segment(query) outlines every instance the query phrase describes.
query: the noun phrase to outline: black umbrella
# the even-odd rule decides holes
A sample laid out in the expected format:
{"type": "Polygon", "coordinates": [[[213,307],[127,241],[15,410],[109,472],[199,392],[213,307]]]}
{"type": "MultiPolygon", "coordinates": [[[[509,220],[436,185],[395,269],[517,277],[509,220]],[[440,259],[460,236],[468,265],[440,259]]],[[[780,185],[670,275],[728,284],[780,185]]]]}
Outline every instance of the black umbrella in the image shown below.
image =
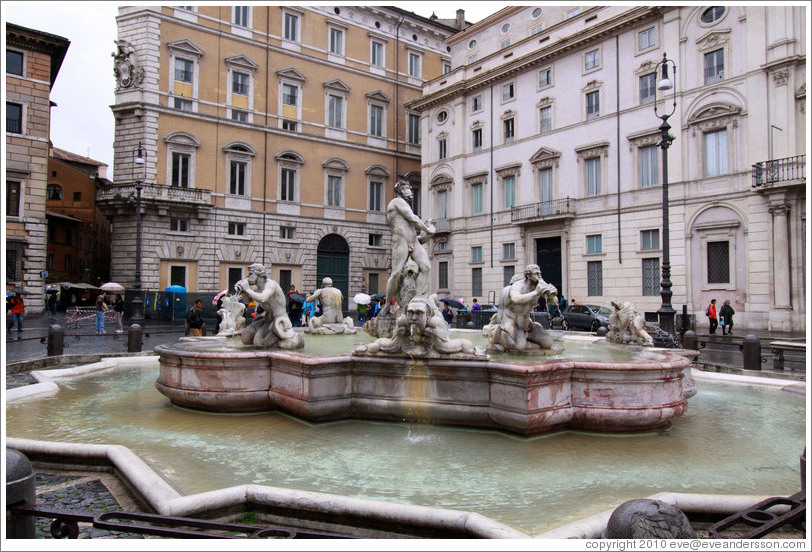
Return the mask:
{"type": "Polygon", "coordinates": [[[455,299],[451,298],[441,298],[438,300],[445,303],[449,306],[458,309],[462,309],[466,307],[459,301],[455,299]]]}
{"type": "Polygon", "coordinates": [[[372,296],[371,297],[371,301],[374,302],[378,301],[383,298],[386,297],[386,293],[384,292],[380,293],[378,293],[372,296]]]}
{"type": "Polygon", "coordinates": [[[8,293],[25,295],[29,295],[31,293],[30,292],[20,289],[15,288],[7,292],[8,293]]]}
{"type": "Polygon", "coordinates": [[[295,293],[291,293],[288,297],[295,302],[300,303],[300,304],[305,302],[306,298],[306,297],[300,294],[295,293]]]}

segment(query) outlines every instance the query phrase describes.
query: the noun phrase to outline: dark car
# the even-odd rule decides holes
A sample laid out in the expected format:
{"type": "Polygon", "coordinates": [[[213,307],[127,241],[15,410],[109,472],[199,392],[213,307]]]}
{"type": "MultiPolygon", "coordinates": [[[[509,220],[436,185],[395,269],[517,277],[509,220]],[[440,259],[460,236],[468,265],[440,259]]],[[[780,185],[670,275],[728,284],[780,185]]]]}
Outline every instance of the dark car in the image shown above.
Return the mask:
{"type": "Polygon", "coordinates": [[[572,328],[579,328],[591,331],[596,331],[601,326],[608,326],[609,317],[612,312],[610,309],[601,306],[588,304],[575,304],[567,307],[562,313],[562,326],[564,330],[568,330],[572,328]]]}

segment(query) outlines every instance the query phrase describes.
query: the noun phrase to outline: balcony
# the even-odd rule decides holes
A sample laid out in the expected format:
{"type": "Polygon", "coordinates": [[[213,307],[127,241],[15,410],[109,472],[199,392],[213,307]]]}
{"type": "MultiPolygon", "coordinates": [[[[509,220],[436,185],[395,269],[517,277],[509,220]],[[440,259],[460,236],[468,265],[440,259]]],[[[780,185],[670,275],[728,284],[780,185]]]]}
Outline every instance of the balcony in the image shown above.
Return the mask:
{"type": "Polygon", "coordinates": [[[805,185],[805,155],[796,156],[760,162],[753,165],[752,174],[752,187],[757,190],[771,187],[782,186],[805,185]]]}
{"type": "Polygon", "coordinates": [[[514,207],[511,211],[511,221],[515,223],[525,224],[545,221],[575,218],[575,199],[568,197],[565,198],[541,202],[532,204],[514,207]]]}
{"type": "MultiPolygon", "coordinates": [[[[202,189],[172,187],[168,186],[144,184],[142,187],[141,196],[142,203],[158,205],[162,205],[171,209],[183,205],[187,207],[193,207],[207,209],[211,207],[211,191],[202,189]]],[[[130,201],[134,202],[136,195],[136,185],[132,184],[106,186],[97,190],[96,195],[96,204],[105,209],[117,210],[123,208],[130,201]]]]}

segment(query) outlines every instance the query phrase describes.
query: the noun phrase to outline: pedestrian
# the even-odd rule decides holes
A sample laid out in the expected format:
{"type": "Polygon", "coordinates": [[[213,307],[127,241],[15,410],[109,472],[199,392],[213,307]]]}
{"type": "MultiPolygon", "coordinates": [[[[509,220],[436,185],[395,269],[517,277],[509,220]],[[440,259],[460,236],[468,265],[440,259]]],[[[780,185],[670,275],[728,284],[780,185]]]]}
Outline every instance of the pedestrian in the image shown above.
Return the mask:
{"type": "Polygon", "coordinates": [[[118,327],[115,333],[123,333],[123,326],[122,324],[123,320],[124,302],[122,296],[118,293],[113,304],[113,309],[116,314],[116,320],[118,327]]]}
{"type": "Polygon", "coordinates": [[[50,317],[54,317],[56,315],[57,305],[57,293],[54,289],[48,293],[48,297],[47,304],[50,317]]]}
{"type": "Polygon", "coordinates": [[[201,299],[197,298],[194,302],[192,307],[187,311],[186,324],[187,328],[192,335],[196,336],[200,336],[204,335],[204,329],[205,323],[202,314],[202,307],[203,303],[201,299]]]}
{"type": "Polygon", "coordinates": [[[451,310],[450,306],[446,303],[445,307],[442,312],[443,317],[449,326],[450,327],[451,327],[453,319],[453,313],[451,310]]]}
{"type": "Polygon", "coordinates": [[[358,316],[358,320],[359,326],[363,326],[366,319],[367,314],[368,310],[368,304],[358,304],[357,307],[358,316]]]}
{"type": "Polygon", "coordinates": [[[104,322],[105,312],[108,308],[106,301],[106,291],[102,290],[96,299],[95,308],[96,313],[95,326],[96,334],[98,335],[106,333],[104,330],[104,322]]]}
{"type": "Polygon", "coordinates": [[[291,284],[288,292],[287,293],[287,309],[291,323],[293,327],[301,327],[302,323],[301,321],[302,315],[302,305],[291,296],[294,294],[299,294],[294,284],[291,284]]]}
{"type": "Polygon", "coordinates": [[[471,311],[480,311],[481,309],[481,305],[478,303],[476,298],[474,298],[472,302],[473,302],[471,309],[471,311]]]}
{"type": "Polygon", "coordinates": [[[721,326],[723,335],[728,335],[732,334],[733,320],[733,316],[735,312],[730,305],[730,300],[726,300],[720,310],[719,315],[720,316],[719,323],[721,326]],[[725,330],[727,327],[727,333],[725,330]]]}
{"type": "Polygon", "coordinates": [[[310,318],[314,317],[315,313],[317,299],[313,301],[305,302],[303,306],[303,311],[305,319],[305,324],[309,323],[310,318]]]}
{"type": "Polygon", "coordinates": [[[707,309],[705,314],[709,319],[709,334],[715,334],[715,331],[718,325],[718,321],[716,307],[716,300],[714,297],[711,301],[707,309]]]}
{"type": "Polygon", "coordinates": [[[17,331],[17,339],[21,339],[22,326],[25,309],[24,301],[21,293],[17,293],[9,299],[8,304],[10,308],[10,321],[8,327],[8,331],[10,332],[16,320],[18,326],[17,331]]]}

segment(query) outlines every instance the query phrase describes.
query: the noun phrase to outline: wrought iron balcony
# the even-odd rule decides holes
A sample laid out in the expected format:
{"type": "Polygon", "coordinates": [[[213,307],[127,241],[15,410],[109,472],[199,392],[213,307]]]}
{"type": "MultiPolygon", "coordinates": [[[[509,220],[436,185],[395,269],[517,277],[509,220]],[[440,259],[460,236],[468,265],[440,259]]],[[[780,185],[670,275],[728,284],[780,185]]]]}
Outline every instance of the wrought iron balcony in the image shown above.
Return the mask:
{"type": "Polygon", "coordinates": [[[566,198],[547,201],[514,207],[511,212],[511,222],[525,222],[523,223],[562,218],[572,218],[575,214],[575,199],[566,196],[566,198]]]}
{"type": "Polygon", "coordinates": [[[799,181],[805,180],[805,155],[799,155],[797,156],[760,162],[753,165],[752,176],[753,181],[752,188],[761,188],[770,186],[782,182],[804,183],[799,181]]]}

